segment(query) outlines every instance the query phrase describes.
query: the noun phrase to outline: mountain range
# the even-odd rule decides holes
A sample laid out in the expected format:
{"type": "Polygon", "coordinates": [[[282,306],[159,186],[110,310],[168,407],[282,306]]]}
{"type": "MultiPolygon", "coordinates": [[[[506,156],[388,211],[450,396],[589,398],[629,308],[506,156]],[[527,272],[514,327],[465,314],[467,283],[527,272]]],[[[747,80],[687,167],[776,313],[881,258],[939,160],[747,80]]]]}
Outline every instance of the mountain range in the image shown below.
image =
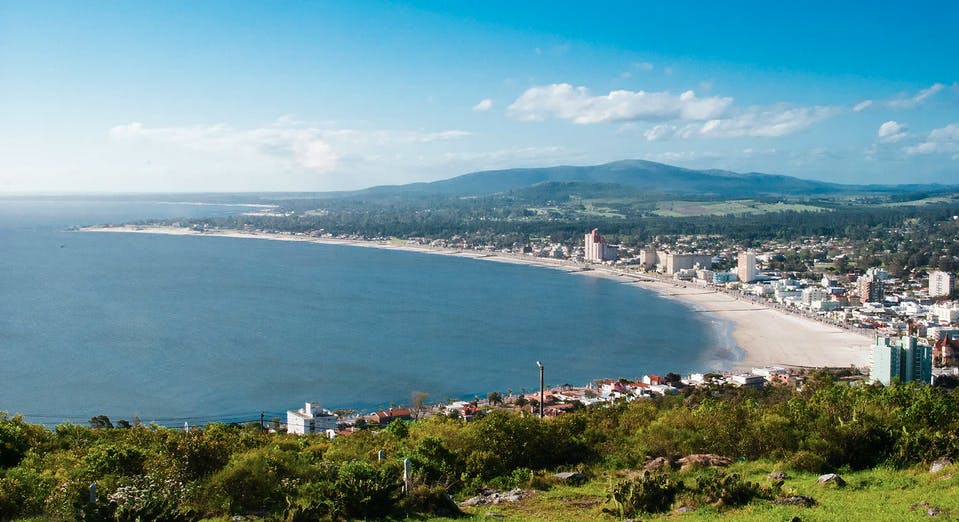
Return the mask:
{"type": "Polygon", "coordinates": [[[723,170],[695,170],[643,160],[623,160],[594,166],[560,166],[536,168],[517,168],[474,172],[439,181],[398,185],[379,186],[356,191],[336,193],[340,196],[367,197],[440,196],[483,196],[527,189],[544,184],[558,184],[574,186],[581,191],[589,185],[602,185],[605,193],[613,186],[622,186],[625,192],[634,193],[638,190],[667,194],[709,196],[720,198],[745,198],[769,196],[798,196],[864,193],[926,192],[942,192],[959,191],[959,185],[847,185],[780,175],[753,172],[740,173],[723,170]]]}

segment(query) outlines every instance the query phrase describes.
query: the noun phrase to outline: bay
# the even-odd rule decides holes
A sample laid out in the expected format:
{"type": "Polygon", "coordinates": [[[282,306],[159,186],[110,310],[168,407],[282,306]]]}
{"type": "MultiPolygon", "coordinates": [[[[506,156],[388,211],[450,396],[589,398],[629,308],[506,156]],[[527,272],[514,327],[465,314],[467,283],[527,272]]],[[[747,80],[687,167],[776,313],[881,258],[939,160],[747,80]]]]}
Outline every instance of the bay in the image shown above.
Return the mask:
{"type": "Polygon", "coordinates": [[[141,201],[13,199],[0,202],[0,409],[51,425],[66,420],[82,422],[97,414],[169,425],[210,420],[258,420],[261,410],[270,418],[312,400],[331,408],[374,409],[408,401],[412,391],[426,392],[432,401],[538,387],[537,359],[546,366],[546,384],[583,384],[595,378],[715,369],[736,357],[723,324],[672,301],[623,282],[541,268],[449,256],[344,246],[233,238],[73,232],[66,227],[142,219],[225,214],[243,211],[244,207],[174,204],[141,201]]]}

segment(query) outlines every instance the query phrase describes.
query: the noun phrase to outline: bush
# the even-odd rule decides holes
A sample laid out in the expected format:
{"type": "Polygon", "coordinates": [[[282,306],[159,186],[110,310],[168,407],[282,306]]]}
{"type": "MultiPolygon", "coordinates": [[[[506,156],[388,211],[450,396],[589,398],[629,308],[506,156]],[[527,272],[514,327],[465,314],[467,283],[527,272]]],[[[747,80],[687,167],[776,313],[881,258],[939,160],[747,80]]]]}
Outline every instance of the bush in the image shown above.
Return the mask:
{"type": "Polygon", "coordinates": [[[126,480],[112,493],[107,496],[108,501],[114,506],[114,518],[119,522],[134,522],[144,520],[149,520],[161,522],[178,522],[192,519],[189,514],[180,509],[184,501],[190,492],[190,486],[175,478],[164,478],[153,475],[148,475],[126,480]]]}
{"type": "Polygon", "coordinates": [[[144,450],[127,444],[101,443],[90,450],[83,460],[88,471],[95,477],[112,474],[126,476],[138,475],[143,473],[143,467],[146,457],[144,450]]]}
{"type": "Polygon", "coordinates": [[[286,497],[287,489],[292,489],[291,479],[295,477],[295,468],[288,462],[286,456],[282,452],[267,448],[249,451],[235,456],[226,467],[213,475],[208,483],[208,492],[212,498],[208,499],[208,506],[213,512],[240,513],[271,511],[283,505],[286,497]]]}
{"type": "Polygon", "coordinates": [[[817,453],[803,450],[795,453],[788,458],[786,462],[787,467],[792,470],[797,471],[816,473],[821,473],[827,469],[827,464],[826,459],[817,453]]]}
{"type": "Polygon", "coordinates": [[[11,469],[4,473],[0,473],[0,520],[9,517],[22,517],[40,515],[43,509],[45,499],[49,493],[51,486],[34,470],[19,467],[11,469]]]}
{"type": "Polygon", "coordinates": [[[614,485],[609,489],[606,500],[614,505],[614,509],[604,508],[603,511],[622,518],[630,518],[642,513],[656,513],[668,511],[673,503],[677,493],[681,490],[680,485],[674,482],[665,475],[644,472],[642,476],[636,479],[627,480],[614,485]]]}
{"type": "Polygon", "coordinates": [[[746,481],[737,473],[728,474],[721,472],[696,477],[696,487],[702,496],[704,501],[717,507],[745,505],[762,492],[759,484],[746,481]]]}
{"type": "Polygon", "coordinates": [[[375,467],[363,461],[354,461],[343,464],[338,471],[335,486],[336,493],[333,504],[333,515],[350,519],[383,518],[393,510],[400,490],[400,478],[397,470],[389,467],[375,467]]]}

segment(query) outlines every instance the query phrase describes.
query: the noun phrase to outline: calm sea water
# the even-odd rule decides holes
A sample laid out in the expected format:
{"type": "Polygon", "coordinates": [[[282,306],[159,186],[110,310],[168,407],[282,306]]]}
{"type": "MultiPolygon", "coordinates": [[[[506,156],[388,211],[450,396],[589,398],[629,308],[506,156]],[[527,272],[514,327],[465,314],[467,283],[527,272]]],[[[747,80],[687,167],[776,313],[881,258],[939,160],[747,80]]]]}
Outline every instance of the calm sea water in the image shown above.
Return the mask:
{"type": "Polygon", "coordinates": [[[546,384],[583,384],[595,378],[718,368],[735,356],[719,322],[642,289],[619,282],[540,268],[453,257],[342,246],[225,238],[70,232],[65,227],[159,217],[202,216],[243,211],[237,207],[110,201],[48,201],[0,199],[0,410],[24,413],[29,420],[51,424],[66,420],[82,422],[96,414],[174,425],[211,419],[253,420],[263,411],[270,417],[311,399],[331,408],[348,407],[370,409],[408,401],[412,390],[427,392],[434,401],[538,386],[537,359],[546,366],[546,384]]]}

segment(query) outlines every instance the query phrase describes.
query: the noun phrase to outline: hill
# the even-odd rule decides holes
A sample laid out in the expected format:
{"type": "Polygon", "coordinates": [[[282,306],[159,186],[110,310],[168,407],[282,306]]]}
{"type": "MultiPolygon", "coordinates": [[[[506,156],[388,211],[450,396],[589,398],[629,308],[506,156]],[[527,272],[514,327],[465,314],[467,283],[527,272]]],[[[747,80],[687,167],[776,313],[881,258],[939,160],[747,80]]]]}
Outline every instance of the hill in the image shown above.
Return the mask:
{"type": "Polygon", "coordinates": [[[664,194],[708,196],[719,198],[749,198],[771,196],[830,195],[854,193],[884,193],[902,191],[914,192],[923,190],[937,192],[957,189],[936,185],[891,186],[887,185],[846,185],[757,172],[739,173],[722,170],[695,170],[642,160],[624,160],[593,166],[560,166],[536,168],[520,168],[474,172],[439,181],[390,186],[381,186],[339,194],[356,197],[449,196],[482,196],[520,190],[546,183],[575,183],[581,187],[590,185],[615,186],[664,194]]]}

